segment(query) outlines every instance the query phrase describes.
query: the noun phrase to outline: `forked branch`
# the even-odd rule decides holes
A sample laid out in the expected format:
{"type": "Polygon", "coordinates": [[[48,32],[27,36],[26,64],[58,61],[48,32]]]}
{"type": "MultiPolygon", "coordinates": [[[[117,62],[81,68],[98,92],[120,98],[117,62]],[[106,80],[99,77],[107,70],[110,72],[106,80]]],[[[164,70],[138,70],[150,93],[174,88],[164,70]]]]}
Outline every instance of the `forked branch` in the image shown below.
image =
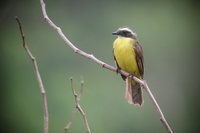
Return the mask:
{"type": "Polygon", "coordinates": [[[18,17],[15,17],[19,27],[20,32],[22,39],[23,48],[24,48],[33,64],[34,70],[38,84],[42,95],[43,104],[44,118],[44,133],[48,133],[48,118],[49,120],[48,110],[47,101],[45,88],[44,88],[42,80],[40,74],[37,63],[36,59],[32,54],[28,47],[27,42],[26,44],[25,37],[24,32],[23,32],[21,23],[18,17]]]}
{"type": "Polygon", "coordinates": [[[69,128],[70,128],[73,120],[75,116],[77,111],[79,111],[83,118],[85,126],[87,130],[87,133],[91,133],[91,131],[86,115],[80,104],[80,99],[82,95],[83,91],[83,87],[84,83],[82,79],[81,81],[81,85],[80,92],[81,93],[77,94],[74,86],[73,80],[74,79],[70,78],[72,91],[73,94],[75,99],[75,108],[72,112],[71,118],[64,130],[65,130],[65,133],[67,133],[69,128]]]}
{"type": "MultiPolygon", "coordinates": [[[[117,69],[114,67],[105,63],[97,58],[91,54],[89,54],[83,51],[78,48],[72,43],[71,43],[69,39],[65,36],[60,27],[59,27],[55,24],[51,20],[48,16],[46,11],[45,4],[43,0],[40,0],[41,7],[43,15],[43,16],[45,20],[49,25],[51,27],[56,31],[63,40],[67,46],[68,46],[76,53],[98,64],[104,68],[105,68],[114,72],[116,72],[117,69]]],[[[161,121],[163,125],[167,130],[169,133],[173,133],[172,129],[171,128],[165,118],[158,104],[149,88],[146,82],[146,81],[140,79],[134,76],[131,76],[134,80],[144,86],[144,88],[146,91],[150,99],[153,103],[155,106],[155,107],[159,114],[160,118],[161,121]]],[[[131,75],[130,74],[124,71],[119,71],[119,73],[127,77],[131,75]]]]}

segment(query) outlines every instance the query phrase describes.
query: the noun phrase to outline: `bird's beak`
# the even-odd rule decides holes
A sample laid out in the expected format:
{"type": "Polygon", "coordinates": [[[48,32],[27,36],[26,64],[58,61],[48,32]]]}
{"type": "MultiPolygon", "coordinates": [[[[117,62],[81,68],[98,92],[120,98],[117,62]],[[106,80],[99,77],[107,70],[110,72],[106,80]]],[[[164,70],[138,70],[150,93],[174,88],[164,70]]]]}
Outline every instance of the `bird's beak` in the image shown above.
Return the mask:
{"type": "Polygon", "coordinates": [[[118,32],[116,31],[111,33],[113,34],[111,35],[118,35],[118,32]]]}

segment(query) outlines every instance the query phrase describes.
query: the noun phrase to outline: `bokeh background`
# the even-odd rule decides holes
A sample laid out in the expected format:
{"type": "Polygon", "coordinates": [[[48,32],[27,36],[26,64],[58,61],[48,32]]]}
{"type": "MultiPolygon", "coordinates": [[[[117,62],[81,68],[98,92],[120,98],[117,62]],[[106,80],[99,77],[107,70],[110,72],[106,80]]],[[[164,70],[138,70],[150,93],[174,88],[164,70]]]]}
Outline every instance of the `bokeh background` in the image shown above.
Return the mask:
{"type": "MultiPolygon", "coordinates": [[[[43,132],[43,118],[42,99],[33,70],[32,64],[21,45],[22,41],[17,24],[14,18],[16,15],[21,19],[28,44],[32,52],[37,59],[43,82],[47,92],[48,105],[49,109],[49,133],[62,133],[66,124],[70,117],[74,104],[74,99],[71,90],[69,77],[73,77],[77,91],[80,87],[80,76],[85,80],[84,93],[81,100],[81,104],[87,115],[92,131],[96,133],[141,133],[143,132],[156,133],[166,132],[159,120],[158,114],[144,91],[144,104],[142,107],[132,106],[127,103],[124,98],[124,93],[125,85],[120,76],[101,67],[94,63],[76,54],[68,47],[64,43],[54,30],[47,25],[42,17],[39,0],[22,0],[14,1],[8,0],[0,3],[0,55],[1,63],[0,68],[1,72],[0,77],[1,86],[0,99],[1,103],[0,124],[2,132],[9,133],[13,132],[18,133],[39,133],[43,132]]],[[[167,1],[161,0],[148,1],[143,0],[139,1],[133,0],[87,0],[83,1],[79,0],[46,0],[47,10],[49,16],[56,24],[60,26],[69,39],[78,47],[83,50],[94,55],[109,64],[114,65],[112,53],[112,42],[116,38],[110,34],[120,26],[127,26],[133,29],[138,34],[139,40],[144,50],[145,62],[145,77],[150,87],[174,132],[179,133],[195,133],[200,132],[199,115],[200,90],[199,73],[200,63],[199,59],[200,55],[200,27],[199,2],[192,0],[171,0],[167,1]]],[[[83,121],[80,114],[77,115],[70,130],[71,133],[82,133],[86,132],[83,121]]]]}

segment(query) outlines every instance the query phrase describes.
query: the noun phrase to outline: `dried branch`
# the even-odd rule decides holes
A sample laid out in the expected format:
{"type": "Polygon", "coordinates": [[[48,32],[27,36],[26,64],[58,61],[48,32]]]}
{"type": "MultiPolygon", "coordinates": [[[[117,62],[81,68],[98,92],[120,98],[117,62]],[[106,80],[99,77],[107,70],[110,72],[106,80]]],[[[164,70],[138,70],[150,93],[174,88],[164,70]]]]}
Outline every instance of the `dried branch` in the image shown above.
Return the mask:
{"type": "Polygon", "coordinates": [[[67,133],[69,128],[70,128],[73,120],[77,111],[79,111],[83,118],[87,131],[87,133],[91,133],[91,131],[87,118],[85,113],[80,105],[80,99],[83,92],[83,85],[84,83],[82,79],[81,82],[81,87],[79,95],[77,94],[74,87],[73,80],[74,79],[70,78],[72,91],[73,94],[75,99],[75,107],[76,107],[73,111],[71,117],[71,118],[64,130],[65,130],[65,133],[67,133]]]}
{"type": "Polygon", "coordinates": [[[39,71],[36,59],[32,54],[28,47],[28,46],[25,40],[25,36],[23,31],[22,29],[22,25],[18,17],[15,17],[16,20],[18,24],[21,36],[22,37],[23,47],[27,53],[33,64],[34,70],[38,83],[42,96],[43,103],[44,117],[44,133],[48,133],[48,118],[49,120],[48,113],[48,108],[47,103],[46,92],[44,87],[43,84],[39,71]]]}
{"type": "MultiPolygon", "coordinates": [[[[49,26],[53,28],[63,40],[67,46],[68,46],[76,53],[98,64],[104,68],[105,68],[114,72],[118,71],[117,70],[116,68],[110,65],[109,65],[98,59],[93,55],[85,52],[76,47],[73,43],[71,43],[69,39],[65,36],[60,27],[59,27],[55,24],[51,20],[48,16],[46,11],[45,4],[43,0],[40,0],[41,7],[43,16],[45,20],[49,25],[49,26]]],[[[130,76],[130,74],[124,71],[119,71],[119,73],[127,77],[129,76],[129,77],[133,79],[137,82],[144,86],[144,88],[146,91],[150,99],[153,103],[155,106],[155,107],[159,114],[160,118],[160,119],[162,123],[169,133],[173,133],[173,132],[171,128],[165,118],[158,104],[149,88],[145,80],[142,80],[134,76],[130,76]]]]}

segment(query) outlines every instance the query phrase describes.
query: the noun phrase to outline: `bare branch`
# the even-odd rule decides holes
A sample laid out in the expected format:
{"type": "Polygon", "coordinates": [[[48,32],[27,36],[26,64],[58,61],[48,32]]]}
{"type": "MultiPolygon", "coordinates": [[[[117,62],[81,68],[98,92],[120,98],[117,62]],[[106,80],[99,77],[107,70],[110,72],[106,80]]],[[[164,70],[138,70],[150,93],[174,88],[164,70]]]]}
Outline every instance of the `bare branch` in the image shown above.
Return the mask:
{"type": "MultiPolygon", "coordinates": [[[[72,43],[69,40],[64,34],[61,29],[61,28],[54,24],[48,16],[46,11],[45,4],[43,0],[40,0],[40,2],[42,10],[43,16],[45,20],[49,25],[49,26],[53,28],[63,40],[67,46],[68,46],[76,53],[98,64],[104,68],[105,68],[114,72],[118,71],[117,70],[116,68],[110,65],[109,65],[98,59],[93,55],[91,54],[89,54],[79,49],[72,43]]],[[[163,125],[167,130],[169,133],[173,133],[172,129],[171,128],[165,118],[158,104],[149,88],[146,82],[134,76],[130,76],[130,74],[124,71],[119,71],[119,73],[127,77],[129,76],[137,82],[144,86],[144,88],[146,91],[150,99],[153,103],[155,106],[155,107],[159,114],[160,118],[161,121],[163,125]]]]}
{"type": "Polygon", "coordinates": [[[91,131],[87,118],[85,113],[80,105],[80,99],[82,95],[83,91],[83,85],[84,83],[82,79],[81,82],[81,86],[79,95],[77,94],[75,89],[74,86],[73,80],[74,79],[70,78],[72,91],[73,94],[75,99],[75,104],[76,108],[74,109],[72,113],[71,118],[64,130],[65,130],[65,133],[67,133],[69,128],[71,127],[72,123],[73,120],[77,111],[78,110],[82,116],[87,130],[87,133],[91,133],[91,131]]]}
{"type": "MultiPolygon", "coordinates": [[[[76,115],[77,111],[76,104],[75,107],[72,112],[71,115],[71,117],[69,121],[64,129],[65,133],[67,133],[72,124],[73,121],[76,115]]],[[[78,97],[77,93],[75,92],[72,76],[70,79],[71,84],[72,92],[74,96],[75,100],[75,102],[78,97]]],[[[80,99],[80,98],[79,97],[79,99],[80,99]]]]}
{"type": "Polygon", "coordinates": [[[15,17],[18,24],[21,36],[22,37],[23,47],[27,53],[33,64],[34,70],[38,83],[42,96],[43,103],[44,117],[44,133],[48,133],[48,118],[49,120],[48,113],[48,108],[47,103],[46,92],[44,87],[43,84],[39,71],[36,59],[32,54],[28,47],[28,45],[27,45],[25,40],[25,36],[22,29],[22,25],[18,17],[15,17]]]}

